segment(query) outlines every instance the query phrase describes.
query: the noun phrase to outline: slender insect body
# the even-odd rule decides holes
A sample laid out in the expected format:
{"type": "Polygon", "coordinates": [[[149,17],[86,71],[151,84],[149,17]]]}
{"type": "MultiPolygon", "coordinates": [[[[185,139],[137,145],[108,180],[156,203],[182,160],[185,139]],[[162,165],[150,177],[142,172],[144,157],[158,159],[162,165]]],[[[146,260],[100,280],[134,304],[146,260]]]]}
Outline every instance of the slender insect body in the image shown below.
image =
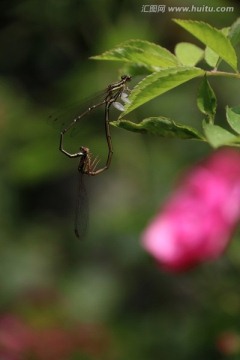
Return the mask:
{"type": "MultiPolygon", "coordinates": [[[[131,77],[127,75],[123,75],[120,81],[111,84],[107,87],[105,99],[100,102],[90,107],[84,112],[80,115],[75,118],[65,129],[61,131],[60,136],[60,145],[59,147],[60,151],[70,158],[80,157],[78,168],[80,175],[80,185],[82,185],[82,175],[87,174],[85,175],[93,176],[97,175],[108,169],[111,163],[113,152],[112,142],[111,138],[109,122],[109,110],[112,105],[121,111],[124,111],[124,105],[117,101],[118,97],[125,103],[129,103],[128,94],[130,91],[127,86],[127,82],[131,81],[131,77]],[[86,115],[92,111],[101,106],[105,106],[105,134],[108,147],[108,154],[107,159],[105,165],[101,168],[97,169],[99,161],[98,157],[92,158],[89,148],[82,146],[80,147],[80,151],[75,153],[71,153],[65,150],[63,146],[63,138],[66,133],[81,119],[86,115]]],[[[82,196],[80,192],[81,190],[81,186],[79,186],[79,192],[77,200],[77,204],[75,222],[75,234],[80,238],[80,230],[78,225],[80,210],[82,196]]],[[[81,224],[83,222],[81,218],[80,220],[81,224]]]]}

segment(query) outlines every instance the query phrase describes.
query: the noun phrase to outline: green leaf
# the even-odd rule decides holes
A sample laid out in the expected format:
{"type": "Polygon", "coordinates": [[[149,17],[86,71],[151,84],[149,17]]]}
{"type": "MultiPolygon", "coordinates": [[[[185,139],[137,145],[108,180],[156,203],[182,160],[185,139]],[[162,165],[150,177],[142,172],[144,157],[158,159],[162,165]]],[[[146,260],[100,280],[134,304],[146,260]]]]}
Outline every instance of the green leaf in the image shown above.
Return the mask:
{"type": "Polygon", "coordinates": [[[174,19],[175,22],[189,32],[214,51],[232,67],[233,69],[237,71],[237,57],[234,49],[229,39],[219,30],[213,27],[206,23],[198,21],[186,20],[174,19]]]}
{"type": "Polygon", "coordinates": [[[132,39],[125,42],[119,45],[111,50],[104,52],[103,54],[91,57],[91,59],[102,60],[110,60],[126,62],[131,62],[137,64],[143,65],[149,67],[151,67],[157,71],[156,67],[159,68],[172,67],[178,65],[178,61],[176,57],[170,52],[166,49],[158,45],[142,40],[136,40],[132,39]]]}
{"type": "Polygon", "coordinates": [[[216,68],[219,58],[219,55],[214,51],[210,48],[208,47],[207,46],[205,50],[205,54],[204,56],[205,60],[209,66],[213,67],[211,68],[216,68]]]}
{"type": "Polygon", "coordinates": [[[174,68],[164,69],[158,72],[151,74],[138,83],[132,91],[129,97],[130,103],[125,105],[125,111],[121,117],[135,109],[141,105],[154,98],[180,85],[181,84],[190,80],[205,73],[202,69],[191,67],[178,67],[174,68]]]}
{"type": "Polygon", "coordinates": [[[203,124],[203,129],[207,139],[210,144],[215,148],[225,145],[228,145],[233,144],[239,142],[240,139],[225,129],[217,125],[209,124],[204,121],[203,124]]]}
{"type": "Polygon", "coordinates": [[[129,131],[147,134],[157,135],[161,137],[169,138],[192,139],[204,140],[204,137],[200,134],[195,129],[188,126],[177,123],[172,120],[168,118],[162,117],[151,117],[141,121],[141,122],[137,124],[127,120],[119,120],[110,123],[115,126],[129,131]]]}
{"type": "Polygon", "coordinates": [[[123,74],[131,74],[132,77],[139,76],[143,77],[152,73],[152,69],[141,64],[128,63],[124,63],[124,64],[125,65],[121,66],[120,73],[123,74]]]}
{"type": "Polygon", "coordinates": [[[232,129],[238,133],[239,135],[240,133],[240,106],[235,106],[237,107],[229,108],[227,105],[226,110],[226,114],[227,120],[232,129]]]}
{"type": "Polygon", "coordinates": [[[231,41],[231,42],[235,47],[240,41],[240,18],[238,18],[233,24],[230,29],[229,32],[228,36],[231,41]]]}
{"type": "Polygon", "coordinates": [[[202,49],[195,45],[190,43],[185,42],[181,42],[176,45],[175,49],[175,53],[177,57],[183,65],[188,66],[195,66],[203,57],[204,52],[202,49]]]}
{"type": "MultiPolygon", "coordinates": [[[[205,53],[204,57],[207,64],[213,68],[217,69],[221,61],[221,60],[218,54],[210,48],[207,46],[205,49],[205,53]]],[[[230,28],[222,28],[220,31],[226,36],[228,37],[229,29],[230,28]]]]}
{"type": "Polygon", "coordinates": [[[215,94],[208,81],[206,76],[204,76],[199,88],[197,100],[197,104],[199,109],[203,114],[207,116],[209,122],[214,122],[214,118],[216,113],[217,102],[215,94]]]}

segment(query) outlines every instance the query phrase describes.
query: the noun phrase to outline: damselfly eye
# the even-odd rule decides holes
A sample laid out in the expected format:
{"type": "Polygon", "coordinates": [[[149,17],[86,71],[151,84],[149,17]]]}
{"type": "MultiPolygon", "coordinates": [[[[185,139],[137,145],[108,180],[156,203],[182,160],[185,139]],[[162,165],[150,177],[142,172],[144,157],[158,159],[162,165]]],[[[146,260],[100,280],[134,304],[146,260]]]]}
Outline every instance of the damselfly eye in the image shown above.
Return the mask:
{"type": "Polygon", "coordinates": [[[122,77],[121,75],[121,80],[127,81],[131,81],[131,76],[127,75],[123,75],[122,77]]]}
{"type": "Polygon", "coordinates": [[[131,79],[131,76],[127,75],[122,75],[121,78],[121,80],[128,81],[132,80],[131,79]]]}
{"type": "Polygon", "coordinates": [[[80,153],[78,154],[84,157],[88,156],[90,152],[89,149],[89,148],[82,146],[80,148],[80,153]]]}

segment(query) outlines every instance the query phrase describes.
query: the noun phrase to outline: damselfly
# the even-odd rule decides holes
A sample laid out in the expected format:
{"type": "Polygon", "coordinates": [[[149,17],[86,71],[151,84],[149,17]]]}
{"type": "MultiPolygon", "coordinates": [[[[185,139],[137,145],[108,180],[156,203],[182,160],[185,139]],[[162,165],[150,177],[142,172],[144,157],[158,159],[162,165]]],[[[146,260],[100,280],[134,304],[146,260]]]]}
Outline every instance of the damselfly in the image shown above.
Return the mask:
{"type": "Polygon", "coordinates": [[[86,223],[83,219],[87,215],[83,215],[82,202],[84,202],[83,195],[85,191],[82,178],[84,174],[92,176],[98,175],[109,168],[112,159],[113,151],[109,122],[109,110],[112,105],[120,111],[124,110],[123,104],[117,101],[120,98],[124,103],[129,102],[128,97],[129,90],[127,86],[127,82],[131,81],[131,77],[127,75],[123,75],[119,81],[109,85],[105,91],[105,95],[102,101],[90,107],[82,113],[73,119],[71,123],[66,128],[61,131],[60,138],[60,145],[59,147],[60,151],[70,158],[80,157],[80,160],[78,168],[80,175],[80,179],[77,202],[75,221],[75,235],[80,238],[80,234],[85,232],[86,223]],[[86,115],[100,106],[104,106],[105,133],[108,149],[108,154],[106,162],[103,167],[97,168],[99,161],[97,158],[92,159],[92,155],[87,147],[81,146],[79,151],[75,153],[68,152],[63,146],[63,141],[64,135],[68,132],[86,115]]]}
{"type": "Polygon", "coordinates": [[[131,81],[131,77],[127,75],[123,75],[120,81],[114,83],[109,85],[105,91],[105,95],[103,100],[96,104],[90,107],[82,113],[73,119],[71,123],[67,127],[61,131],[60,140],[60,149],[63,153],[69,157],[74,157],[72,153],[70,153],[63,148],[63,139],[64,135],[80,121],[83,117],[87,115],[92,111],[96,109],[101,106],[105,106],[105,112],[104,116],[105,122],[105,133],[107,142],[108,150],[108,154],[106,162],[104,167],[98,169],[94,175],[96,175],[109,168],[111,162],[113,151],[112,142],[110,133],[109,120],[109,110],[112,105],[119,110],[122,111],[124,110],[124,106],[119,102],[116,101],[120,98],[124,103],[129,102],[128,97],[128,92],[130,91],[127,86],[127,82],[131,81]]]}

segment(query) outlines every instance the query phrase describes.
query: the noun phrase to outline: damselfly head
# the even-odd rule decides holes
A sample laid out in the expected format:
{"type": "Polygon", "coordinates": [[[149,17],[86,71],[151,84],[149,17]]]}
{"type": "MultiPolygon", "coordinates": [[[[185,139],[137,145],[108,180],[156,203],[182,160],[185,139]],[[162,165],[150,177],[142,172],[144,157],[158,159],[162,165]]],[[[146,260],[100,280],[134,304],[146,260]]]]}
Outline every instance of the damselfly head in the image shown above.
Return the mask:
{"type": "Polygon", "coordinates": [[[127,75],[122,75],[121,78],[121,80],[127,81],[131,81],[131,76],[127,75]]]}
{"type": "Polygon", "coordinates": [[[87,156],[90,152],[89,148],[81,146],[80,149],[80,150],[82,154],[82,156],[87,156]]]}

